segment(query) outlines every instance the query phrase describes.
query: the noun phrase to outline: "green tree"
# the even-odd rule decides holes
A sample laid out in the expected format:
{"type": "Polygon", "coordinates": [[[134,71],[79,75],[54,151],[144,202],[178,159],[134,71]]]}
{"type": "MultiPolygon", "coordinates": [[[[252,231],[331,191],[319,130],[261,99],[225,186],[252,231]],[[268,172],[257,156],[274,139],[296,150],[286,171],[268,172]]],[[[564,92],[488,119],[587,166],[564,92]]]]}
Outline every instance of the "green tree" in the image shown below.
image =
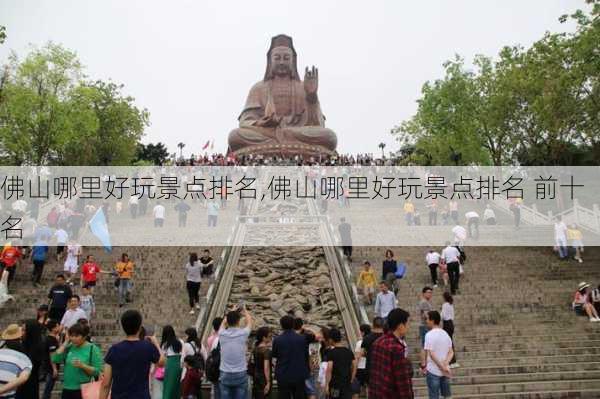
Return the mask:
{"type": "Polygon", "coordinates": [[[50,43],[41,48],[34,48],[22,62],[13,52],[0,81],[0,159],[4,164],[17,165],[23,164],[76,165],[129,165],[134,159],[137,144],[148,124],[148,110],[136,108],[133,98],[122,94],[123,86],[110,82],[86,81],[81,64],[74,53],[56,44],[50,43]]]}
{"type": "Polygon", "coordinates": [[[139,143],[138,144],[136,152],[136,162],[143,164],[148,163],[151,165],[160,165],[164,164],[169,157],[169,153],[166,146],[161,142],[155,143],[157,144],[150,143],[146,145],[139,143]]]}
{"type": "Polygon", "coordinates": [[[6,30],[5,26],[0,26],[0,44],[3,44],[6,38],[6,30]]]}

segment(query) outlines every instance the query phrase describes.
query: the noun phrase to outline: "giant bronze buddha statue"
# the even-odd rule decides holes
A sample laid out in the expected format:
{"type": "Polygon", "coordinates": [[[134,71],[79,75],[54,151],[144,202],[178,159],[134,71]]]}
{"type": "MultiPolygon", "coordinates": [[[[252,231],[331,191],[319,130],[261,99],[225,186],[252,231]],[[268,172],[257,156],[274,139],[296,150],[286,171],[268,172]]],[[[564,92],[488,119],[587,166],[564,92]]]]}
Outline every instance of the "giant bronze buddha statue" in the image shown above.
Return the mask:
{"type": "Polygon", "coordinates": [[[331,154],[336,150],[337,138],[333,131],[325,127],[325,119],[321,111],[317,94],[318,88],[318,71],[314,66],[305,70],[304,81],[300,80],[297,69],[297,56],[290,36],[279,35],[272,38],[271,45],[267,55],[267,66],[264,79],[252,86],[244,108],[239,118],[239,127],[229,134],[229,150],[237,155],[254,154],[303,155],[331,154]]]}

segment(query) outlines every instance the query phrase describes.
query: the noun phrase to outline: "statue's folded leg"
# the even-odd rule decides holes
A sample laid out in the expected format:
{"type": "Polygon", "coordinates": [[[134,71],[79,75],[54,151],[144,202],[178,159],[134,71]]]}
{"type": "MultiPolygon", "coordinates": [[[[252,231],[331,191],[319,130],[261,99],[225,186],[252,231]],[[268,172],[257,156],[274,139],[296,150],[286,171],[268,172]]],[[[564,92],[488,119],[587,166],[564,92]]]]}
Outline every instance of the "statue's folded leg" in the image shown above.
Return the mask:
{"type": "Polygon", "coordinates": [[[286,135],[294,140],[304,144],[321,146],[331,151],[335,151],[337,144],[337,138],[335,132],[328,128],[317,126],[306,126],[302,127],[289,127],[285,129],[286,135]]]}
{"type": "Polygon", "coordinates": [[[229,149],[234,152],[251,146],[271,144],[275,143],[274,138],[270,137],[264,133],[254,129],[248,128],[238,128],[231,131],[228,139],[229,145],[229,149]]]}

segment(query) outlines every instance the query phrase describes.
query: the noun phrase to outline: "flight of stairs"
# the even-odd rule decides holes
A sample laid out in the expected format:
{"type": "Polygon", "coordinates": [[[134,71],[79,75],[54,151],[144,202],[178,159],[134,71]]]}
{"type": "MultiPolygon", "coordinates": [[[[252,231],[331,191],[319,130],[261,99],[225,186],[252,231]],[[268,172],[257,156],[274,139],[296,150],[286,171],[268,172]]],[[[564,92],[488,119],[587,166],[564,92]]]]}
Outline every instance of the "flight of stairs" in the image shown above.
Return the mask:
{"type": "MultiPolygon", "coordinates": [[[[576,317],[570,306],[578,282],[587,281],[596,286],[600,283],[600,250],[591,247],[586,250],[583,265],[573,261],[559,261],[549,248],[526,248],[468,247],[464,274],[461,278],[459,295],[455,296],[455,343],[458,361],[462,367],[453,370],[452,389],[454,398],[600,398],[600,323],[591,323],[584,317],[576,317]]],[[[423,261],[427,248],[421,247],[392,248],[398,260],[408,263],[408,274],[399,282],[399,306],[411,312],[411,325],[408,338],[409,352],[414,363],[419,362],[418,317],[416,307],[423,287],[431,284],[429,270],[423,261]]],[[[358,272],[363,260],[368,259],[377,269],[378,277],[386,247],[355,247],[353,255],[353,269],[358,272]]],[[[418,374],[414,380],[415,393],[418,398],[427,398],[427,389],[424,377],[418,374]]],[[[434,290],[433,303],[437,311],[441,308],[443,291],[449,288],[441,286],[434,290]]]]}

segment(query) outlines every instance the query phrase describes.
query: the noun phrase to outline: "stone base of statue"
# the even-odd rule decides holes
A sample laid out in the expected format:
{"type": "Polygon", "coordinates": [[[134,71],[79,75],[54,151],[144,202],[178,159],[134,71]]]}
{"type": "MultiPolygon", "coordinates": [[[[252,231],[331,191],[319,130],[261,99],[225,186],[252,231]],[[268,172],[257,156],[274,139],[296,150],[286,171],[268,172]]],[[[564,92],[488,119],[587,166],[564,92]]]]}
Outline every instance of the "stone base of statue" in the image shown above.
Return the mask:
{"type": "Polygon", "coordinates": [[[249,155],[280,156],[287,158],[293,157],[297,155],[304,158],[311,157],[317,158],[321,156],[329,156],[334,154],[335,152],[328,149],[322,146],[317,145],[297,144],[267,144],[263,145],[248,146],[232,153],[237,157],[249,155]]]}

